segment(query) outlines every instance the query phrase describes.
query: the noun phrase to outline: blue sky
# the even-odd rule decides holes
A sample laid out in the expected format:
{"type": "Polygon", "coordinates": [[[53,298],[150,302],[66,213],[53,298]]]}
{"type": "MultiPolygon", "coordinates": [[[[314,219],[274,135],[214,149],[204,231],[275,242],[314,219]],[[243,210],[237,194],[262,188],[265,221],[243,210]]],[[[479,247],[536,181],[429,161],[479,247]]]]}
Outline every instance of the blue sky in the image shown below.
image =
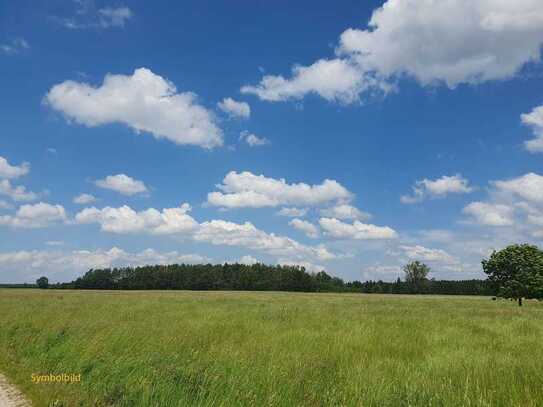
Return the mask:
{"type": "Polygon", "coordinates": [[[40,3],[25,1],[0,3],[0,112],[0,282],[32,281],[44,273],[54,281],[70,280],[91,267],[177,262],[232,261],[298,264],[348,279],[396,279],[407,260],[422,260],[431,266],[435,278],[482,278],[480,260],[492,250],[514,242],[540,243],[543,236],[543,111],[541,49],[543,42],[543,4],[538,0],[506,3],[496,0],[464,1],[396,0],[334,4],[327,2],[127,2],[58,0],[40,3]]]}

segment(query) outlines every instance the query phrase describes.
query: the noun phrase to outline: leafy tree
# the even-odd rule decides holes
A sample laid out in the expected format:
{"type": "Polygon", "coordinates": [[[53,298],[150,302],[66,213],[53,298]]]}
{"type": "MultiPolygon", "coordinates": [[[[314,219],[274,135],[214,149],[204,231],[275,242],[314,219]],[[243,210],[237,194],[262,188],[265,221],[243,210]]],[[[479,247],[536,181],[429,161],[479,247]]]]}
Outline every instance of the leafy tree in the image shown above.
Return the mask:
{"type": "Polygon", "coordinates": [[[494,251],[488,260],[484,259],[482,262],[483,271],[488,275],[489,280],[497,285],[499,297],[514,299],[518,300],[518,305],[522,307],[522,298],[528,298],[543,299],[543,252],[537,246],[526,244],[519,245],[515,244],[507,247],[499,251],[494,251]]]}
{"type": "Polygon", "coordinates": [[[427,277],[430,272],[430,268],[425,264],[418,261],[412,261],[404,266],[403,270],[405,274],[405,280],[409,287],[416,292],[421,292],[426,287],[427,277]]]}
{"type": "Polygon", "coordinates": [[[47,277],[43,276],[36,280],[36,285],[41,289],[47,289],[49,286],[49,282],[47,277]]]}

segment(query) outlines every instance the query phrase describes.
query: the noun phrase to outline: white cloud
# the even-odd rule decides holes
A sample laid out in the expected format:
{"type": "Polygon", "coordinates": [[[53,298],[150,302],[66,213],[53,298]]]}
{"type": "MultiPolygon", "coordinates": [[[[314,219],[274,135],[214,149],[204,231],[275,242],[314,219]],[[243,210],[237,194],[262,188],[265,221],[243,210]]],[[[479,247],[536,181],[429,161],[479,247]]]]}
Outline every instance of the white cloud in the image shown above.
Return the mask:
{"type": "Polygon", "coordinates": [[[374,11],[366,29],[348,29],[341,34],[335,59],[321,59],[309,66],[294,66],[290,78],[266,75],[257,86],[242,86],[242,92],[255,94],[263,100],[282,101],[289,99],[299,99],[309,93],[315,93],[328,100],[338,100],[346,103],[357,101],[361,93],[388,92],[396,80],[404,76],[412,77],[423,85],[446,84],[450,89],[462,84],[474,84],[513,77],[525,64],[540,59],[540,48],[543,42],[543,3],[539,0],[506,1],[500,0],[482,0],[478,1],[456,0],[441,1],[429,0],[388,0],[382,6],[374,11]]]}
{"type": "Polygon", "coordinates": [[[25,50],[30,48],[29,44],[28,43],[25,39],[21,38],[16,38],[11,41],[7,43],[0,44],[0,50],[7,54],[17,54],[25,50]]]}
{"type": "Polygon", "coordinates": [[[249,104],[245,102],[238,102],[231,98],[226,98],[219,102],[218,107],[224,112],[233,117],[237,117],[246,119],[250,117],[251,110],[249,104]]]}
{"type": "Polygon", "coordinates": [[[83,193],[73,198],[73,203],[82,205],[94,203],[97,200],[93,195],[85,193],[83,193]]]}
{"type": "Polygon", "coordinates": [[[29,173],[30,169],[30,163],[24,162],[19,166],[14,165],[10,165],[8,161],[3,157],[0,156],[0,178],[14,179],[20,177],[29,173]]]}
{"type": "Polygon", "coordinates": [[[463,209],[463,213],[472,216],[471,221],[480,225],[495,226],[511,226],[514,222],[514,212],[513,208],[507,205],[501,204],[487,203],[478,201],[476,202],[472,202],[463,209]]]}
{"type": "Polygon", "coordinates": [[[319,221],[320,227],[324,230],[326,235],[336,238],[341,239],[369,240],[390,239],[394,239],[398,237],[397,233],[392,228],[385,226],[383,227],[370,224],[365,224],[355,220],[352,224],[346,223],[334,218],[321,218],[319,221]]]}
{"type": "Polygon", "coordinates": [[[533,153],[539,153],[543,152],[543,106],[539,106],[535,108],[530,113],[521,115],[521,119],[522,123],[530,127],[535,135],[535,138],[531,140],[525,141],[524,145],[527,150],[533,153]]]}
{"type": "Polygon", "coordinates": [[[133,17],[133,12],[127,7],[119,7],[117,8],[107,7],[98,10],[99,19],[99,23],[103,28],[116,27],[124,27],[126,21],[133,17]]]}
{"type": "Polygon", "coordinates": [[[134,15],[133,11],[127,7],[106,7],[96,10],[93,2],[85,1],[75,1],[79,6],[74,16],[65,18],[59,17],[52,18],[65,27],[73,30],[92,29],[124,28],[127,21],[131,19],[134,15]]]}
{"type": "Polygon", "coordinates": [[[458,263],[458,259],[457,259],[445,251],[441,249],[433,249],[427,248],[423,246],[418,245],[412,246],[403,245],[399,247],[407,257],[412,260],[417,260],[425,262],[435,263],[450,264],[454,264],[458,263]]]}
{"type": "Polygon", "coordinates": [[[495,181],[492,183],[499,191],[514,194],[526,200],[538,203],[543,203],[543,176],[533,173],[527,173],[525,175],[505,181],[495,181]]]}
{"type": "Polygon", "coordinates": [[[99,180],[95,181],[95,185],[101,188],[112,190],[120,193],[124,195],[131,196],[136,194],[148,192],[147,188],[143,182],[130,177],[124,174],[117,174],[108,176],[104,179],[99,180]]]}
{"type": "Polygon", "coordinates": [[[198,224],[188,213],[191,209],[189,204],[185,203],[177,208],[166,208],[161,211],[152,208],[138,212],[126,205],[118,208],[106,207],[102,209],[98,209],[94,207],[84,209],[75,215],[75,219],[77,223],[85,224],[94,223],[100,224],[103,231],[117,233],[140,233],[163,234],[187,233],[197,228],[198,224]]]}
{"type": "Polygon", "coordinates": [[[5,179],[0,181],[0,195],[4,195],[9,197],[15,201],[31,201],[37,199],[38,195],[32,191],[28,191],[25,186],[12,186],[9,180],[5,179]]]}
{"type": "Polygon", "coordinates": [[[472,192],[473,188],[469,185],[469,181],[458,174],[453,176],[443,176],[440,178],[434,180],[424,179],[416,182],[412,188],[413,190],[413,196],[405,195],[400,198],[401,202],[405,204],[410,204],[420,202],[428,197],[433,199],[446,197],[449,194],[463,194],[472,192]]]}
{"type": "Polygon", "coordinates": [[[290,225],[296,229],[303,232],[307,236],[311,238],[318,238],[320,234],[318,229],[315,225],[310,222],[295,218],[289,222],[289,226],[290,225]]]}
{"type": "Polygon", "coordinates": [[[251,265],[261,263],[260,261],[252,256],[248,255],[244,255],[236,262],[240,264],[251,265]]]}
{"type": "Polygon", "coordinates": [[[322,260],[329,260],[337,257],[328,251],[324,246],[307,246],[287,237],[279,236],[272,233],[270,234],[258,229],[249,222],[239,224],[222,220],[213,220],[199,224],[200,228],[195,232],[194,239],[197,241],[207,242],[216,245],[221,245],[245,247],[249,249],[263,251],[273,255],[290,256],[294,256],[304,258],[316,258],[322,260]]]}
{"type": "Polygon", "coordinates": [[[326,271],[326,267],[322,265],[316,264],[310,262],[304,261],[299,261],[286,258],[280,258],[277,260],[277,264],[284,266],[297,266],[305,268],[306,271],[312,273],[317,273],[321,271],[326,271]]]}
{"type": "Polygon", "coordinates": [[[212,205],[227,208],[258,207],[274,207],[282,205],[317,205],[339,200],[350,200],[354,195],[336,181],[327,179],[321,184],[311,186],[305,183],[289,184],[283,179],[268,178],[262,175],[255,175],[249,172],[238,173],[232,170],[225,177],[222,184],[217,186],[222,192],[212,192],[208,194],[207,202],[212,205]]]}
{"type": "Polygon", "coordinates": [[[55,224],[66,222],[67,218],[64,208],[60,205],[53,205],[42,202],[38,202],[40,203],[23,205],[19,208],[14,216],[8,215],[0,216],[0,225],[7,225],[16,228],[43,228],[55,224]]]}
{"type": "Polygon", "coordinates": [[[54,281],[67,281],[73,279],[92,268],[97,268],[152,265],[157,264],[191,263],[207,263],[212,261],[208,258],[197,254],[183,254],[176,251],[166,252],[160,252],[153,249],[149,249],[133,253],[114,247],[108,250],[77,250],[69,252],[55,251],[28,251],[0,252],[0,282],[32,282],[41,275],[46,275],[54,281]]]}
{"type": "Polygon", "coordinates": [[[284,207],[277,212],[277,214],[281,216],[292,217],[302,217],[306,215],[309,209],[305,208],[288,207],[284,207]]]}
{"type": "Polygon", "coordinates": [[[167,234],[215,245],[235,246],[262,251],[275,255],[303,258],[316,258],[322,260],[329,260],[337,257],[323,245],[313,246],[307,246],[287,237],[280,236],[262,231],[249,222],[240,224],[222,220],[213,220],[199,223],[187,213],[192,209],[187,203],[178,208],[166,208],[161,211],[153,208],[138,212],[127,206],[117,208],[107,207],[100,209],[93,207],[84,209],[75,215],[75,222],[82,224],[98,223],[102,231],[122,234],[135,233],[145,233],[159,235],[167,234]]]}
{"type": "Polygon", "coordinates": [[[370,86],[361,75],[357,66],[346,60],[336,59],[328,60],[322,59],[309,66],[296,66],[292,69],[291,78],[287,79],[281,76],[265,75],[258,86],[242,86],[241,92],[247,94],[256,94],[261,100],[272,101],[284,101],[290,99],[300,99],[309,93],[314,93],[329,101],[338,101],[346,103],[353,102],[358,99],[358,94],[370,86]]]}
{"type": "Polygon", "coordinates": [[[52,108],[62,113],[70,120],[91,127],[120,122],[138,132],[148,132],[158,139],[164,138],[180,145],[197,145],[208,149],[223,145],[222,131],[217,127],[213,114],[202,106],[196,103],[196,95],[190,92],[179,93],[173,83],[145,68],[135,69],[133,76],[106,74],[102,85],[98,87],[69,80],[53,86],[44,98],[44,102],[52,108]]]}
{"type": "Polygon", "coordinates": [[[239,136],[240,141],[245,141],[248,145],[252,147],[268,145],[271,144],[269,140],[263,137],[259,137],[254,134],[250,133],[247,131],[242,131],[239,136]]]}
{"type": "Polygon", "coordinates": [[[0,200],[0,209],[11,209],[12,207],[12,205],[7,202],[3,200],[0,200]]]}
{"type": "Polygon", "coordinates": [[[333,207],[321,209],[319,213],[324,217],[334,218],[342,220],[365,220],[371,218],[370,214],[361,211],[355,207],[348,204],[341,204],[333,207]]]}

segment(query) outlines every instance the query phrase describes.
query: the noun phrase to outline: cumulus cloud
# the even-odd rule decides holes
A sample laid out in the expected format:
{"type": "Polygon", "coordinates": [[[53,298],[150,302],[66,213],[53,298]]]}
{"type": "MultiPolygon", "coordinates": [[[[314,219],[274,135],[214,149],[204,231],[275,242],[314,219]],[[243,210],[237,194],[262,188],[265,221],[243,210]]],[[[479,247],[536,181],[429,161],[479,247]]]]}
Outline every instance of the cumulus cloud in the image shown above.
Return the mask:
{"type": "Polygon", "coordinates": [[[278,101],[301,98],[307,94],[314,93],[328,100],[348,103],[357,101],[361,93],[386,92],[393,88],[396,80],[405,76],[413,78],[423,85],[446,84],[450,89],[462,84],[476,84],[491,80],[507,79],[513,76],[527,63],[540,60],[540,48],[543,43],[543,3],[538,0],[527,0],[512,2],[497,0],[472,1],[460,0],[441,1],[427,0],[388,0],[382,6],[374,11],[366,29],[349,28],[341,34],[334,59],[321,59],[308,66],[295,66],[289,77],[265,75],[258,85],[243,86],[240,91],[257,95],[261,100],[278,101]]]}
{"type": "Polygon", "coordinates": [[[160,252],[153,249],[147,249],[140,252],[130,252],[114,247],[108,250],[77,250],[68,252],[56,251],[24,251],[0,252],[0,282],[33,282],[36,278],[46,274],[53,280],[64,281],[72,279],[93,268],[152,265],[157,264],[192,263],[207,263],[211,261],[209,258],[195,254],[183,254],[176,251],[160,252]]]}
{"type": "Polygon", "coordinates": [[[0,200],[0,209],[11,209],[12,207],[12,205],[7,202],[3,200],[0,200]]]}
{"type": "Polygon", "coordinates": [[[0,195],[8,196],[10,198],[15,201],[32,201],[37,199],[38,195],[35,193],[26,189],[26,187],[22,186],[12,186],[11,182],[7,179],[3,179],[5,180],[0,180],[0,195]]]}
{"type": "Polygon", "coordinates": [[[529,152],[534,153],[539,153],[543,152],[543,106],[539,106],[535,108],[530,113],[521,115],[521,120],[523,124],[529,126],[532,130],[535,138],[524,142],[525,147],[529,152]]]}
{"type": "Polygon", "coordinates": [[[320,210],[320,215],[324,217],[334,218],[342,220],[365,220],[371,218],[371,215],[365,212],[360,211],[360,210],[353,206],[348,204],[341,204],[329,208],[325,208],[320,210]]]}
{"type": "Polygon", "coordinates": [[[63,114],[68,119],[89,127],[94,127],[114,123],[121,123],[133,129],[138,133],[145,132],[152,134],[157,139],[163,138],[180,145],[196,145],[207,149],[223,145],[222,131],[218,128],[212,113],[197,103],[195,94],[189,92],[179,93],[173,83],[145,68],[135,69],[133,75],[119,75],[107,74],[101,86],[95,87],[86,83],[81,83],[69,80],[53,86],[44,98],[44,103],[63,114]]]}
{"type": "Polygon", "coordinates": [[[231,98],[226,98],[217,104],[220,109],[231,117],[235,117],[242,118],[246,119],[250,117],[251,110],[249,104],[245,102],[238,102],[231,98]]]}
{"type": "Polygon", "coordinates": [[[405,245],[401,245],[400,248],[407,257],[412,260],[417,260],[425,262],[433,263],[448,264],[454,264],[458,263],[458,259],[441,249],[433,249],[418,245],[411,246],[405,245]]]}
{"type": "Polygon", "coordinates": [[[280,209],[277,213],[278,215],[288,217],[302,217],[306,215],[309,209],[305,208],[289,207],[285,207],[280,209]]]}
{"type": "Polygon", "coordinates": [[[119,208],[107,207],[100,209],[93,207],[84,209],[75,215],[76,222],[81,224],[98,223],[103,231],[117,233],[140,233],[163,234],[186,233],[197,228],[198,224],[188,213],[191,209],[189,204],[185,203],[177,208],[166,208],[161,211],[152,208],[138,212],[125,205],[119,208]]]}
{"type": "Polygon", "coordinates": [[[307,246],[287,237],[280,236],[257,229],[254,225],[249,222],[239,224],[222,220],[211,220],[213,221],[203,222],[197,230],[194,236],[194,240],[211,243],[217,245],[237,246],[255,250],[263,251],[273,255],[304,257],[315,258],[322,260],[329,260],[336,257],[333,253],[329,252],[327,248],[322,245],[316,246],[307,246]]]}
{"type": "Polygon", "coordinates": [[[249,172],[243,172],[239,173],[232,171],[225,176],[223,183],[216,187],[221,190],[209,193],[207,199],[208,204],[226,208],[235,208],[250,207],[254,208],[267,207],[276,207],[282,205],[317,205],[340,200],[352,200],[353,194],[336,181],[327,179],[317,185],[310,185],[303,183],[289,184],[283,179],[268,178],[263,175],[255,175],[249,172]]]}
{"type": "Polygon", "coordinates": [[[14,165],[10,165],[8,161],[3,157],[0,156],[0,178],[11,179],[17,178],[27,174],[30,172],[30,164],[24,161],[20,166],[14,165]]]}
{"type": "Polygon", "coordinates": [[[513,194],[521,198],[534,202],[543,204],[543,176],[533,173],[529,173],[513,179],[496,181],[492,183],[499,191],[513,194]]]}
{"type": "Polygon", "coordinates": [[[443,176],[440,178],[434,180],[424,179],[416,182],[412,188],[413,190],[413,195],[405,195],[400,198],[401,202],[405,204],[410,204],[420,202],[426,198],[443,198],[450,194],[463,194],[472,192],[473,188],[469,185],[469,181],[459,174],[452,176],[443,176]]]}
{"type": "Polygon", "coordinates": [[[210,243],[214,245],[236,246],[265,252],[270,254],[300,258],[316,258],[322,260],[329,260],[337,257],[323,245],[313,246],[307,246],[287,237],[280,236],[262,231],[249,222],[240,224],[222,220],[213,220],[199,223],[187,213],[192,209],[187,203],[178,208],[165,208],[160,211],[152,208],[142,211],[136,211],[128,206],[124,206],[117,208],[107,207],[100,209],[94,207],[86,208],[75,215],[75,222],[82,224],[98,223],[102,231],[122,234],[135,233],[145,233],[159,235],[174,235],[199,242],[210,243]]]}
{"type": "Polygon", "coordinates": [[[50,226],[54,224],[62,223],[67,221],[65,210],[62,205],[53,205],[42,202],[39,203],[22,205],[17,211],[15,215],[8,215],[0,216],[0,225],[7,225],[16,228],[41,228],[50,226]]]}
{"type": "Polygon", "coordinates": [[[298,230],[302,232],[307,236],[311,238],[318,238],[320,234],[318,228],[313,223],[296,218],[289,222],[289,225],[298,230]]]}
{"type": "Polygon", "coordinates": [[[144,193],[148,192],[146,185],[141,181],[130,177],[124,174],[119,174],[107,176],[106,178],[95,181],[95,185],[101,188],[112,190],[120,193],[124,195],[131,196],[137,194],[144,193]]]}
{"type": "Polygon", "coordinates": [[[335,238],[341,239],[370,240],[393,239],[398,237],[397,232],[387,226],[378,226],[370,224],[365,224],[359,221],[355,220],[352,224],[346,223],[334,218],[321,218],[319,221],[320,227],[324,230],[326,235],[335,238]]]}
{"type": "Polygon", "coordinates": [[[83,193],[73,198],[73,203],[83,205],[94,203],[97,200],[93,195],[85,193],[83,193]]]}
{"type": "Polygon", "coordinates": [[[240,141],[245,141],[249,146],[253,147],[262,146],[270,144],[270,142],[267,138],[261,137],[259,137],[254,134],[248,132],[248,131],[244,131],[240,133],[240,138],[239,136],[240,141]]]}
{"type": "Polygon", "coordinates": [[[351,103],[358,99],[359,93],[367,89],[376,82],[367,80],[361,75],[358,67],[350,61],[339,59],[322,59],[309,66],[295,66],[292,70],[290,79],[282,76],[265,75],[259,84],[255,86],[248,85],[241,87],[241,92],[247,94],[254,94],[263,100],[276,102],[291,99],[300,99],[309,93],[314,93],[329,101],[337,101],[351,103]]]}
{"type": "Polygon", "coordinates": [[[506,204],[489,203],[477,201],[469,204],[463,209],[463,213],[471,217],[470,221],[481,225],[494,226],[511,226],[514,222],[514,209],[506,204]]]}

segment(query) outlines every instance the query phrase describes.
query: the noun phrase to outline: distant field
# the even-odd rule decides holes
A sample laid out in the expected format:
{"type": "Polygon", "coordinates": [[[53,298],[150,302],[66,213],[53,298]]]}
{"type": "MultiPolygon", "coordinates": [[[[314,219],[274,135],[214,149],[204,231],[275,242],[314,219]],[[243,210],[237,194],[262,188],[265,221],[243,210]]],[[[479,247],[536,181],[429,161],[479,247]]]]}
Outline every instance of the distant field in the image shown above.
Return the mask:
{"type": "Polygon", "coordinates": [[[191,405],[306,406],[543,406],[543,303],[528,302],[521,308],[508,301],[495,301],[480,297],[442,297],[329,294],[214,292],[98,292],[0,289],[0,369],[39,406],[186,406],[191,405]],[[32,384],[31,373],[81,373],[81,384],[32,384]]]}

